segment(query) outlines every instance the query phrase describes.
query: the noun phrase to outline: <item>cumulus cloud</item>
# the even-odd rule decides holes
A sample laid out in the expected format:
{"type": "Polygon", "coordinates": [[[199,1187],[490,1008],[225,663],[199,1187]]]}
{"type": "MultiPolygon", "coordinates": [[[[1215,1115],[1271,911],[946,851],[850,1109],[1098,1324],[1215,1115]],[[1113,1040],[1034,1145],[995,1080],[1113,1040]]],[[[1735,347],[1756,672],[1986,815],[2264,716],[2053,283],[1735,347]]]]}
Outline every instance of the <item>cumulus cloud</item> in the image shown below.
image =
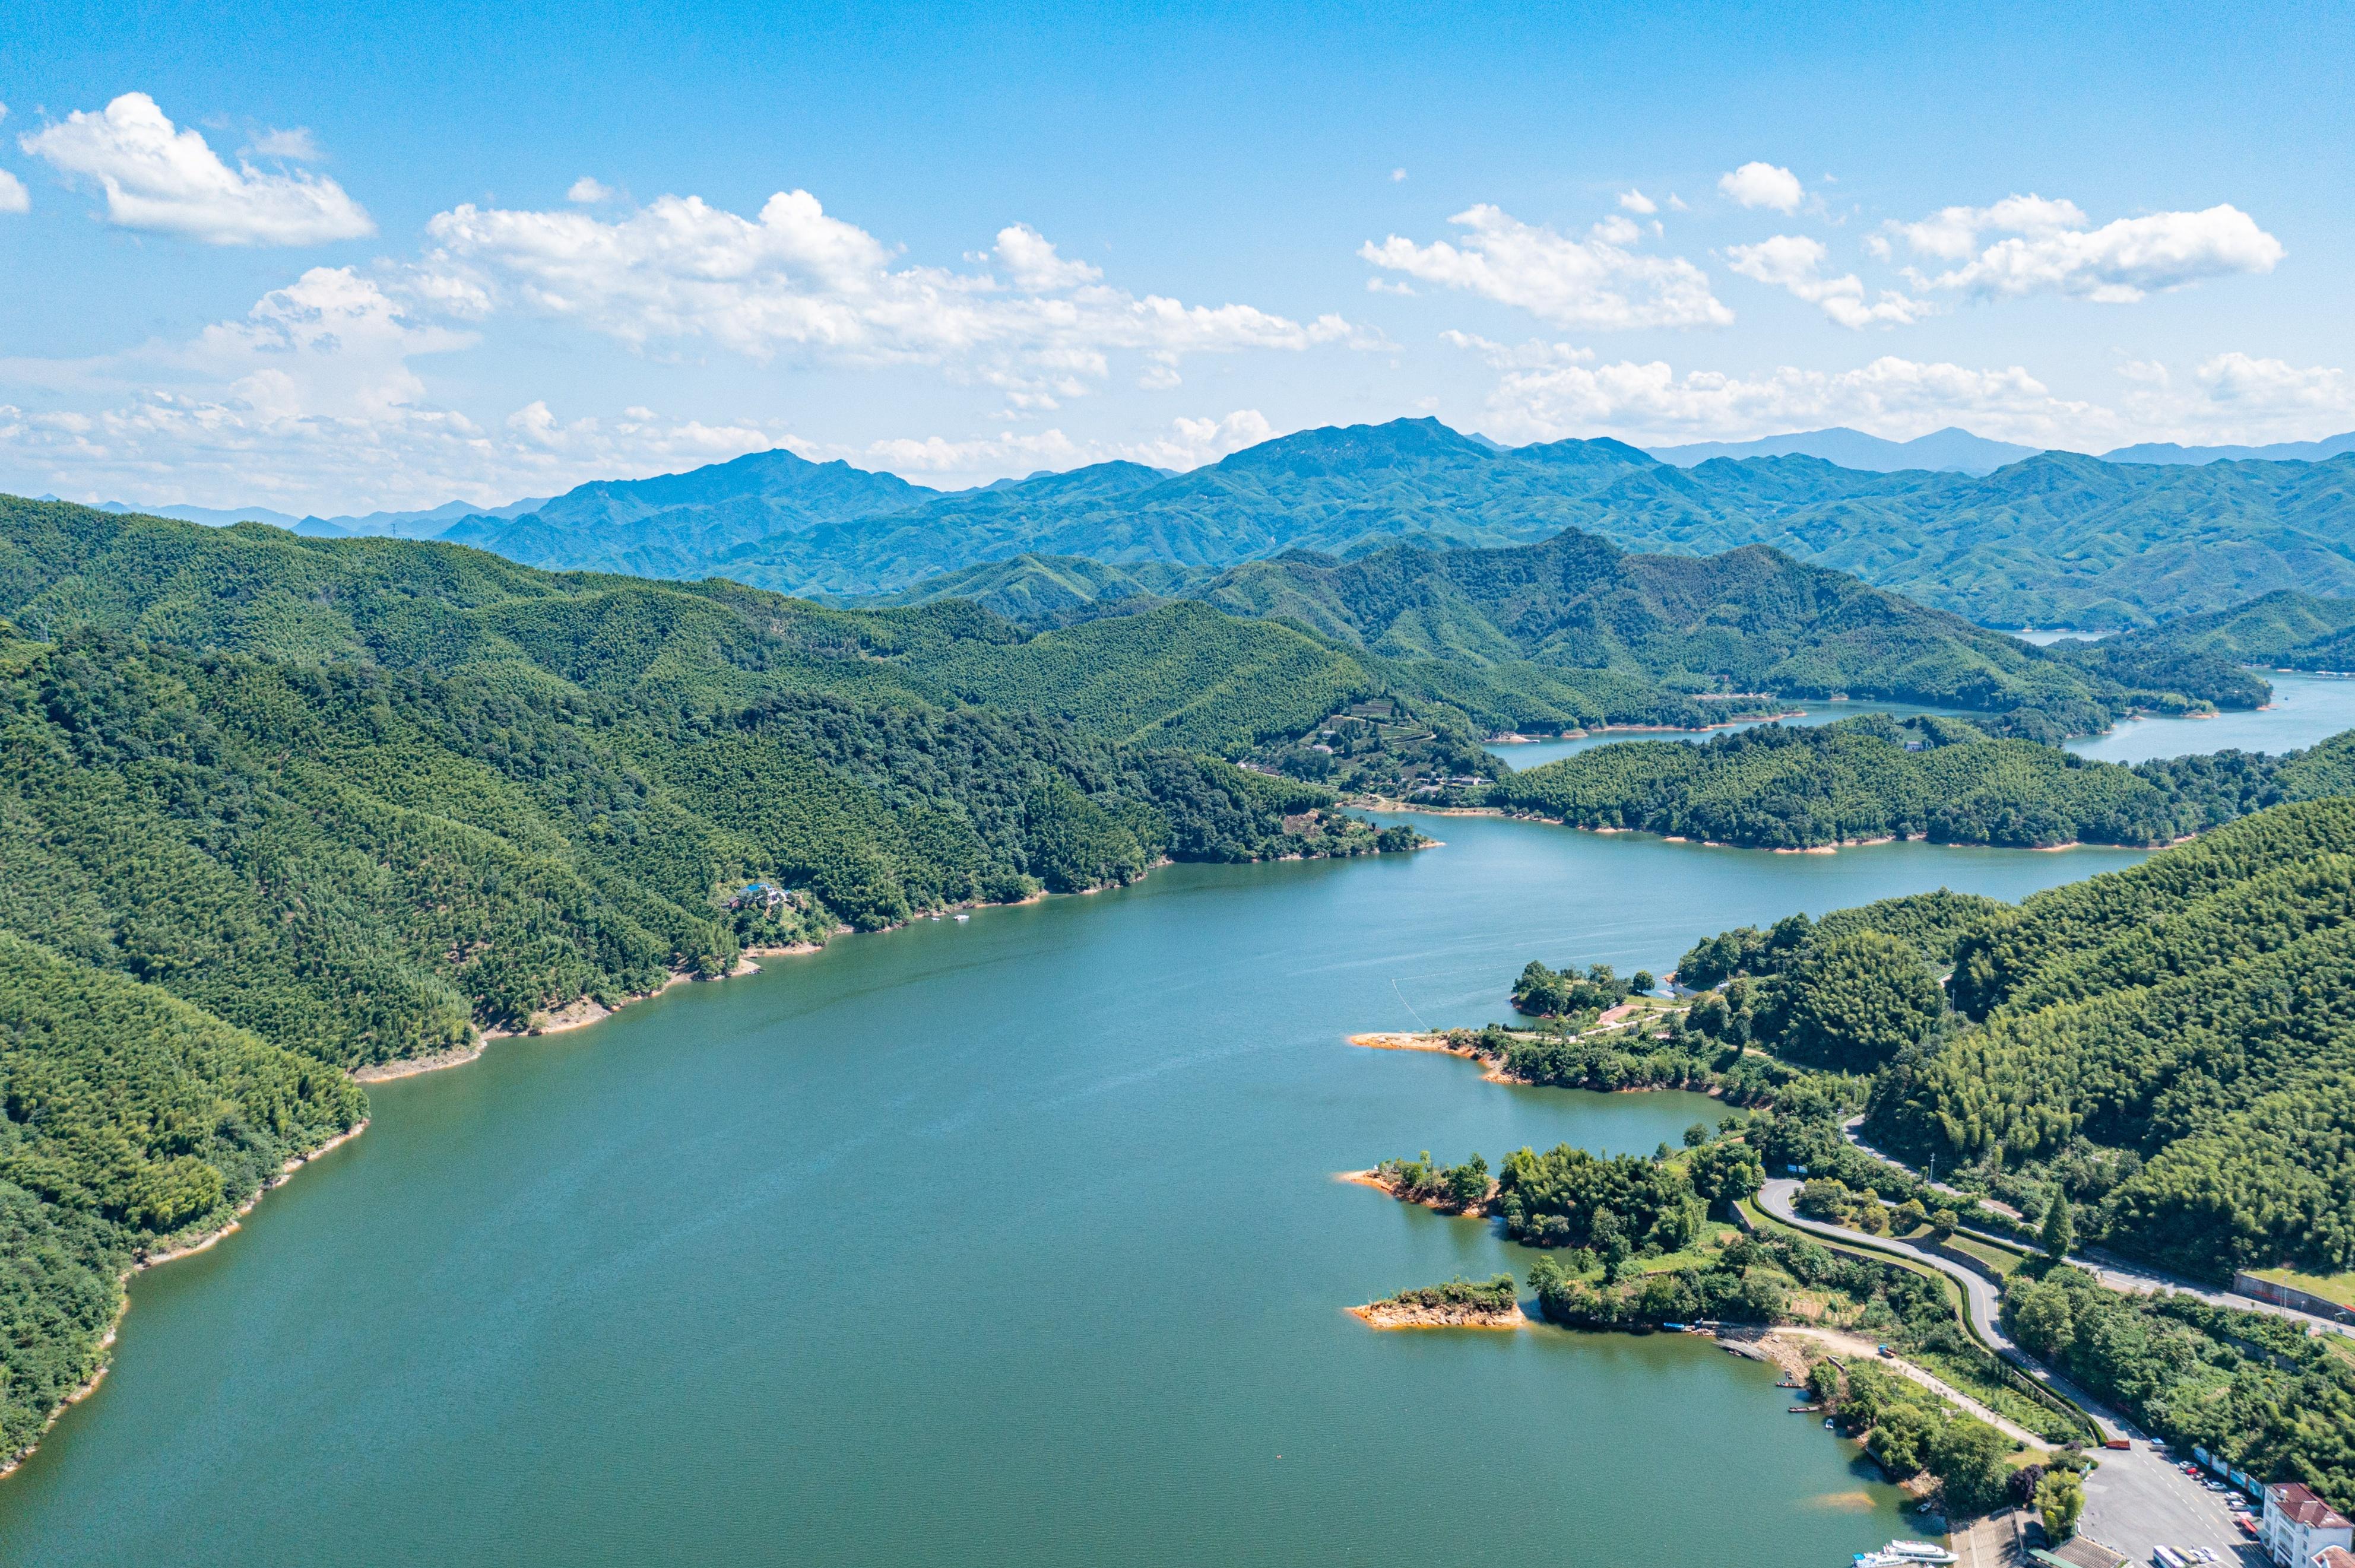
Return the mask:
{"type": "Polygon", "coordinates": [[[29,211],[30,205],[28,193],[21,182],[12,173],[0,169],[0,214],[21,214],[29,211]]]}
{"type": "Polygon", "coordinates": [[[272,174],[246,164],[230,170],[194,128],[177,129],[148,95],[135,91],[117,97],[101,112],[73,111],[65,120],[19,137],[21,150],[49,164],[64,175],[93,181],[105,192],[107,221],[127,228],[176,234],[216,245],[304,245],[370,236],[376,228],[366,212],[333,180],[300,170],[272,174]]]}
{"type": "MultiPolygon", "coordinates": [[[[2086,227],[2089,219],[2074,203],[2062,199],[2050,200],[2032,194],[2024,196],[2015,195],[1987,207],[1951,206],[1919,222],[1891,224],[1888,230],[1916,254],[1954,261],[1970,257],[1979,236],[1984,230],[2040,236],[2086,227]]],[[[1884,256],[1889,252],[1885,239],[1879,249],[1884,256]]]]}
{"type": "Polygon", "coordinates": [[[2118,366],[2118,375],[2129,384],[2124,408],[2135,440],[2177,440],[2189,444],[2237,444],[2317,439],[2344,431],[2355,418],[2355,377],[2343,368],[2322,366],[2297,366],[2283,359],[2229,350],[2199,362],[2183,374],[2156,359],[2131,359],[2118,366]]]}
{"type": "Polygon", "coordinates": [[[613,190],[592,176],[585,175],[575,180],[566,192],[566,199],[573,204],[587,205],[602,204],[613,198],[613,190]]]}
{"type": "Polygon", "coordinates": [[[1558,325],[1604,329],[1729,324],[1733,314],[1713,296],[1706,273],[1682,258],[1647,256],[1629,249],[1635,225],[1615,216],[1604,223],[1625,225],[1580,241],[1544,227],[1527,224],[1485,203],[1456,215],[1448,221],[1465,231],[1460,244],[1441,239],[1423,246],[1397,235],[1360,247],[1360,257],[1378,267],[1451,288],[1466,289],[1558,325]]]}
{"type": "Polygon", "coordinates": [[[2211,401],[2272,418],[2318,411],[2339,416],[2355,409],[2355,385],[2343,369],[2319,366],[2297,368],[2278,358],[2261,358],[2237,351],[2218,355],[2200,365],[2196,376],[2211,401]]]}
{"type": "Polygon", "coordinates": [[[1668,363],[1529,363],[1539,356],[1521,350],[1508,358],[1490,357],[1505,371],[1487,403],[1488,429],[1501,439],[1522,440],[1603,435],[1653,441],[1732,439],[1824,424],[1846,424],[1902,440],[1960,421],[1983,433],[2042,445],[2062,444],[2087,430],[2115,427],[2109,409],[2058,397],[2022,367],[1978,369],[1884,356],[1850,371],[1828,372],[1785,366],[1750,376],[1706,370],[1678,374],[1668,363]]]}
{"type": "Polygon", "coordinates": [[[1101,281],[1101,270],[1085,262],[1059,257],[1055,245],[1028,225],[1017,224],[999,230],[994,253],[1017,288],[1034,293],[1058,292],[1101,281]]]}
{"type": "Polygon", "coordinates": [[[576,323],[634,346],[706,341],[763,364],[782,355],[842,365],[930,364],[1007,392],[1013,408],[1041,409],[1104,380],[1112,352],[1133,351],[1172,363],[1185,355],[1380,342],[1337,315],[1303,323],[1241,304],[1202,306],[1103,285],[1098,268],[1060,256],[1044,236],[1022,224],[1001,229],[991,255],[993,272],[902,264],[891,248],[860,228],[827,214],[810,193],[779,192],[749,218],[691,197],[667,196],[609,220],[583,212],[486,209],[463,205],[428,221],[435,249],[420,270],[442,281],[418,286],[454,294],[475,289],[495,309],[507,303],[576,323]]]}
{"type": "Polygon", "coordinates": [[[1855,330],[1874,325],[1911,324],[1930,312],[1925,303],[1897,292],[1884,290],[1878,300],[1868,304],[1864,284],[1854,273],[1828,279],[1821,274],[1828,253],[1824,244],[1807,236],[1775,236],[1753,245],[1730,247],[1725,260],[1734,272],[1786,291],[1803,300],[1817,305],[1834,323],[1855,330]]]}
{"type": "Polygon", "coordinates": [[[1916,255],[1960,264],[1932,275],[1913,274],[1918,286],[1988,298],[2051,292],[2122,304],[2223,275],[2270,272],[2285,254],[2280,242],[2230,203],[2198,211],[2172,211],[2119,219],[2095,228],[2075,203],[2031,196],[2014,196],[1987,207],[1950,207],[1917,223],[1893,225],[1881,241],[1884,254],[1899,243],[1916,255]],[[1980,246],[1988,234],[2003,237],[1980,246]]]}
{"type": "Polygon", "coordinates": [[[1619,195],[1617,198],[1618,206],[1624,210],[1646,217],[1655,215],[1659,210],[1657,203],[1647,197],[1638,189],[1631,189],[1619,195]]]}
{"type": "Polygon", "coordinates": [[[1788,214],[1797,210],[1806,195],[1799,180],[1790,170],[1755,160],[1721,176],[1717,188],[1742,207],[1749,208],[1767,208],[1788,214]]]}

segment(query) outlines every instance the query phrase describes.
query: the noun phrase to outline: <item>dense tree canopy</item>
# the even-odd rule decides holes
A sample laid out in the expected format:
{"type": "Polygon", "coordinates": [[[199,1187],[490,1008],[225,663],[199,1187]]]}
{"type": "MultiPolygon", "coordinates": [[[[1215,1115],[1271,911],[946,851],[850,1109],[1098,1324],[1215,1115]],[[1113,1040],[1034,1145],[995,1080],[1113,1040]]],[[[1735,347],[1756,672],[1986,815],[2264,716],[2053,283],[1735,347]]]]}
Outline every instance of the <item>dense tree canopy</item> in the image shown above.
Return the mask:
{"type": "Polygon", "coordinates": [[[1805,848],[1891,837],[2039,848],[2076,842],[2150,845],[2169,842],[2285,800],[2333,792],[2355,768],[2355,735],[2281,758],[2233,751],[2127,766],[2086,759],[2053,746],[2022,738],[1997,739],[1962,721],[1865,715],[1819,726],[1764,726],[1701,741],[1625,741],[1587,750],[1488,785],[1479,797],[1489,803],[1553,817],[1575,826],[1637,830],[1751,847],[1805,848]]]}

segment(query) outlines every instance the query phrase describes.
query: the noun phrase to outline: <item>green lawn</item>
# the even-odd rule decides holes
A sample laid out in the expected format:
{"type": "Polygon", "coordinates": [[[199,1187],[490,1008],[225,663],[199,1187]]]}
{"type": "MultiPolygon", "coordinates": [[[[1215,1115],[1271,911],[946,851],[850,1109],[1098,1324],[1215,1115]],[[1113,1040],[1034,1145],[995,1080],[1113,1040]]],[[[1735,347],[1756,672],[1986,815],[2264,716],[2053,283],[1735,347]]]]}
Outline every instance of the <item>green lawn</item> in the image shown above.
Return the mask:
{"type": "Polygon", "coordinates": [[[2355,1308],[2355,1272],[2318,1277],[2285,1268],[2245,1271],[2255,1277],[2277,1283],[2320,1298],[2344,1307],[2355,1308]]]}
{"type": "Polygon", "coordinates": [[[1988,1242],[1957,1233],[1944,1245],[1954,1251],[1965,1255],[1987,1266],[2001,1279],[2008,1280],[2027,1260],[2025,1255],[1988,1242]]]}

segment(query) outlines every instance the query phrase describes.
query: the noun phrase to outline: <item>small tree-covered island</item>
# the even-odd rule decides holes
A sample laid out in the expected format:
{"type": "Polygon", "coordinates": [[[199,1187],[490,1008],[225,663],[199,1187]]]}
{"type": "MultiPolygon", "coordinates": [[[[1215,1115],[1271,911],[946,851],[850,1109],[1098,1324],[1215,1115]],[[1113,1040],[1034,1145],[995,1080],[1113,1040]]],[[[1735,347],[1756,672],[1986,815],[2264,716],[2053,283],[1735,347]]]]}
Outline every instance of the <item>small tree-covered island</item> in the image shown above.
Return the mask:
{"type": "Polygon", "coordinates": [[[1510,989],[1521,1022],[1436,1033],[1419,1043],[1481,1059],[1496,1082],[1589,1089],[1698,1088],[1727,1108],[1648,1156],[1598,1157],[1577,1148],[1387,1160],[1362,1178],[1395,1196],[1487,1224],[1534,1254],[1521,1268],[1540,1318],[1581,1331],[1710,1327],[1734,1347],[1774,1359],[1889,1472],[1961,1517],[2020,1503],[2064,1534],[2083,1505],[2080,1474],[2115,1420],[2262,1478],[2301,1481],[2341,1508],[2355,1506],[2355,1360],[2315,1319],[2249,1310],[2217,1298],[2249,1271],[2286,1272],[2319,1290],[2355,1276],[2355,1181],[2342,1155],[2355,1099],[2355,801],[2328,797],[2265,807],[2137,864],[2010,904],[1943,892],[1722,932],[1696,942],[1657,996],[1597,966],[1529,964],[1510,989]],[[2085,1249],[2139,1264],[2176,1287],[2125,1288],[2085,1249]],[[1975,1319],[1966,1277],[2000,1287],[1993,1320],[1975,1319]]]}

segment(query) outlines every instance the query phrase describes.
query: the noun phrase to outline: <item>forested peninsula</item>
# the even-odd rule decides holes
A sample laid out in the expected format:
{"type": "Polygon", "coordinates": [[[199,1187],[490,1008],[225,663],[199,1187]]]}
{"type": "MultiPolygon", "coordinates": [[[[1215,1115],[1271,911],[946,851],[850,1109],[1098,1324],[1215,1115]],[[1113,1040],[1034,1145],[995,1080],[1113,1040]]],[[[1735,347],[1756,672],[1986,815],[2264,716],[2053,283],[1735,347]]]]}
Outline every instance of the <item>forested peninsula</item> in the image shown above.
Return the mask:
{"type": "MultiPolygon", "coordinates": [[[[1511,1239],[1546,1250],[1528,1277],[1546,1317],[1572,1327],[1621,1329],[1707,1320],[1848,1329],[1887,1344],[2007,1419],[2059,1444],[2084,1432],[2069,1407],[2024,1387],[1971,1338],[1937,1276],[1870,1250],[1839,1249],[1780,1225],[1751,1201],[1767,1176],[1806,1171],[1799,1208],[1870,1240],[1893,1235],[2002,1280],[2001,1322],[2018,1343],[2150,1431],[2264,1477],[2304,1480],[2344,1509],[2355,1500],[2355,1359],[2295,1323],[2179,1293],[2129,1294],[2063,1260],[2083,1241],[2222,1286],[2235,1268],[2288,1265],[2321,1276],[2355,1272],[2355,1184],[2346,1155],[2355,1060],[2347,948],[2355,932],[2355,800],[2335,798],[2273,806],[2130,868],[2034,895],[2019,906],[1943,892],[1721,933],[1697,944],[1678,965],[1682,999],[1608,1032],[1619,1058],[1758,1063],[1754,1100],[1648,1158],[1521,1150],[1501,1161],[1392,1160],[1380,1168],[1394,1195],[1497,1223],[1511,1239]],[[1850,1137],[1859,1111],[1866,1138],[1915,1163],[1897,1164],[1850,1137]]],[[[1833,1374],[1815,1389],[1896,1478],[1927,1469],[1963,1512],[1991,1505],[2003,1445],[1917,1393],[1898,1400],[1833,1374]]],[[[1601,1042],[1590,1025],[1554,1047],[1590,1050],[1601,1042]]],[[[1485,1033],[1543,1042],[1544,1030],[1485,1033]]],[[[1525,971],[1519,993],[1548,991],[1525,971]]]]}
{"type": "Polygon", "coordinates": [[[1491,783],[1470,798],[1480,803],[1536,814],[1588,829],[1635,830],[1753,848],[1802,849],[1896,838],[2038,848],[2081,842],[2144,846],[2170,842],[2283,801],[2311,799],[2355,789],[2355,732],[2283,756],[2229,751],[2126,765],[2086,759],[2059,747],[2023,739],[1996,738],[1966,720],[1867,715],[1821,726],[1760,726],[1698,742],[1631,740],[1601,747],[1491,783]]]}

